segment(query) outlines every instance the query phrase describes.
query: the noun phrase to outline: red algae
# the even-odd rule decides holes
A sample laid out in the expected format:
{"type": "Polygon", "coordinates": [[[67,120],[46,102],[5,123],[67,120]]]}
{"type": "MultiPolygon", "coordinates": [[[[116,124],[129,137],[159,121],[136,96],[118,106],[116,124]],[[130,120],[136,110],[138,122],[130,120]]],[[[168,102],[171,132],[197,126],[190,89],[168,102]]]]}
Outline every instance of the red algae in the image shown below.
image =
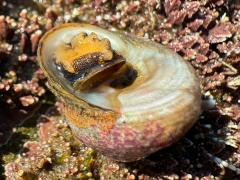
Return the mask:
{"type": "Polygon", "coordinates": [[[38,121],[38,133],[39,137],[38,141],[29,141],[24,144],[22,152],[20,153],[20,157],[13,162],[8,163],[5,167],[5,174],[7,177],[7,179],[26,179],[31,178],[50,179],[59,178],[57,179],[72,178],[74,177],[79,178],[97,178],[97,161],[95,157],[95,152],[90,148],[85,147],[84,145],[76,141],[73,137],[65,121],[63,121],[63,117],[56,111],[56,109],[51,108],[38,121]],[[45,172],[45,171],[51,168],[51,173],[45,172]]]}
{"type": "Polygon", "coordinates": [[[60,179],[75,177],[81,178],[122,179],[151,179],[155,178],[164,179],[238,179],[240,172],[240,150],[239,145],[240,133],[240,98],[239,91],[240,85],[238,80],[240,65],[239,53],[240,7],[239,1],[213,0],[202,1],[154,0],[104,1],[106,0],[84,1],[75,0],[67,1],[25,1],[20,5],[9,1],[0,1],[0,9],[3,13],[0,17],[0,63],[1,67],[0,78],[0,101],[1,107],[9,107],[5,112],[11,112],[6,114],[0,113],[0,129],[1,144],[6,143],[12,133],[13,127],[20,125],[25,118],[19,118],[16,122],[8,115],[17,112],[25,113],[24,117],[31,115],[37,105],[50,99],[43,94],[49,93],[44,84],[45,80],[43,75],[36,62],[36,49],[39,39],[46,31],[59,24],[67,22],[85,22],[113,30],[117,29],[156,41],[166,45],[177,52],[193,65],[201,80],[203,97],[209,103],[213,103],[213,108],[204,110],[198,122],[188,134],[178,143],[166,149],[160,151],[141,161],[126,164],[114,162],[103,157],[74,140],[67,125],[60,115],[54,119],[49,115],[38,124],[38,130],[39,136],[37,140],[26,143],[23,152],[17,160],[5,161],[8,153],[5,150],[1,158],[2,164],[5,168],[5,175],[9,180],[17,177],[46,178],[50,179],[58,174],[60,179]],[[22,103],[21,99],[25,97],[31,97],[29,101],[22,103]],[[68,138],[61,140],[66,132],[68,138]],[[8,119],[7,123],[3,123],[3,119],[8,119]],[[60,152],[64,156],[58,156],[60,152]],[[49,167],[55,169],[52,172],[49,167]],[[83,167],[87,167],[85,172],[83,167]]]}

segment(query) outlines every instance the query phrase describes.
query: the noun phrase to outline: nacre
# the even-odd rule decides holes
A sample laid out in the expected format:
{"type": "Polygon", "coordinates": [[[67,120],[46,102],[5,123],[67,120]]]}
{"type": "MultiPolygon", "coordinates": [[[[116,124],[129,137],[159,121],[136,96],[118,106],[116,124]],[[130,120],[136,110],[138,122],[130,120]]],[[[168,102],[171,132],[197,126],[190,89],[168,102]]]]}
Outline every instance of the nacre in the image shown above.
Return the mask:
{"type": "Polygon", "coordinates": [[[181,138],[192,126],[198,118],[200,112],[201,102],[201,96],[199,80],[194,70],[191,65],[170,49],[146,39],[135,37],[118,32],[111,32],[92,25],[71,23],[61,25],[52,29],[43,36],[40,42],[38,50],[38,60],[41,67],[48,79],[48,86],[64,103],[64,114],[75,136],[88,146],[91,147],[106,156],[116,160],[126,162],[138,160],[162,148],[169,146],[181,138]]]}

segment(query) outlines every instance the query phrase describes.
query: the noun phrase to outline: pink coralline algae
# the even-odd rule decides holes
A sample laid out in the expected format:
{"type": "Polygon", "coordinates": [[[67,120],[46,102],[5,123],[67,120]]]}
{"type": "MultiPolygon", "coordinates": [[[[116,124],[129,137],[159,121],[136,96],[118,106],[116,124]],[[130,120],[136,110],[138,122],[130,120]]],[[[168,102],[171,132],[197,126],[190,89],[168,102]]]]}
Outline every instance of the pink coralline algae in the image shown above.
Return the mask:
{"type": "Polygon", "coordinates": [[[113,178],[132,179],[149,179],[153,178],[166,179],[239,179],[240,155],[239,145],[240,133],[239,125],[240,121],[239,112],[240,97],[239,93],[240,87],[238,79],[240,66],[240,47],[239,43],[240,27],[240,5],[238,1],[216,0],[197,1],[187,0],[146,0],[112,1],[100,0],[91,1],[85,0],[69,0],[56,1],[44,0],[14,1],[6,0],[0,2],[0,62],[0,145],[5,144],[13,134],[14,146],[18,141],[23,147],[24,142],[14,139],[15,136],[21,137],[15,130],[24,127],[23,121],[34,115],[39,115],[37,110],[41,104],[54,104],[52,95],[49,99],[49,92],[45,85],[45,77],[36,62],[36,48],[40,37],[47,31],[57,25],[67,22],[84,22],[96,25],[111,30],[120,30],[164,44],[178,53],[193,65],[201,81],[203,98],[211,105],[211,109],[204,109],[197,124],[180,142],[165,150],[161,151],[142,161],[128,164],[117,163],[110,160],[103,159],[98,155],[102,162],[101,166],[96,167],[95,154],[87,148],[84,148],[72,139],[71,133],[64,121],[55,126],[45,122],[49,126],[39,125],[39,137],[43,138],[46,144],[43,144],[39,138],[34,142],[26,143],[24,151],[27,155],[20,154],[20,161],[6,160],[10,153],[16,153],[9,144],[1,147],[1,163],[5,168],[5,173],[0,167],[1,174],[5,174],[8,179],[13,179],[20,176],[22,178],[33,173],[32,179],[49,179],[54,178],[65,179],[71,177],[109,179],[113,178]],[[48,142],[49,138],[48,133],[52,131],[46,127],[57,127],[60,133],[53,132],[57,137],[63,138],[65,142],[53,141],[48,142]],[[22,106],[21,97],[30,97],[30,104],[25,102],[29,106],[22,106]],[[69,142],[72,149],[78,149],[70,153],[65,153],[69,142]],[[89,155],[81,155],[75,160],[76,156],[80,151],[89,155]],[[52,171],[51,167],[56,167],[58,162],[59,171],[52,171]],[[29,161],[30,157],[35,157],[38,161],[29,161]],[[48,151],[49,145],[55,152],[48,151]],[[64,139],[64,137],[71,137],[70,139],[64,139]],[[75,167],[79,167],[77,173],[75,167]],[[45,127],[45,131],[40,127],[45,127]],[[58,161],[54,161],[55,156],[58,161]],[[87,167],[86,172],[83,167],[87,167]]]}

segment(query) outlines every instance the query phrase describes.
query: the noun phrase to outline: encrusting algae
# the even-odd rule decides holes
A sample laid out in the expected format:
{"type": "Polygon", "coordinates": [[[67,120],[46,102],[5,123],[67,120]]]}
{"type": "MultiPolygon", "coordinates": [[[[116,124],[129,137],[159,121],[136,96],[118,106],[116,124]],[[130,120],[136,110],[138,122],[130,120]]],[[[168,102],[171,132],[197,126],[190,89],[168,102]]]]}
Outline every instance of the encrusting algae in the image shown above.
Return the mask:
{"type": "MultiPolygon", "coordinates": [[[[44,76],[36,64],[36,47],[41,36],[47,31],[57,25],[68,22],[85,22],[112,30],[117,29],[164,44],[180,54],[193,65],[201,79],[203,95],[206,99],[210,98],[217,102],[214,109],[204,111],[198,122],[184,138],[174,145],[138,162],[124,164],[105,160],[104,169],[94,168],[92,174],[97,171],[100,177],[92,176],[101,179],[123,178],[128,179],[150,179],[154,178],[167,179],[239,179],[239,169],[234,170],[225,165],[229,164],[239,168],[240,158],[239,154],[240,128],[239,124],[240,116],[239,95],[238,91],[240,86],[236,81],[239,74],[238,68],[240,64],[239,53],[239,4],[235,1],[225,1],[221,0],[213,1],[172,0],[160,1],[131,0],[127,1],[86,1],[72,0],[56,1],[48,0],[40,1],[36,0],[20,1],[5,0],[0,2],[0,10],[2,14],[0,18],[0,37],[1,41],[0,50],[1,77],[0,81],[1,101],[6,109],[2,110],[7,112],[10,106],[22,111],[23,103],[31,111],[36,104],[50,101],[48,89],[44,86],[44,76]],[[4,76],[16,71],[16,81],[12,81],[12,77],[4,76]],[[34,76],[29,73],[29,69],[36,72],[34,76]],[[40,96],[44,89],[48,94],[40,96]],[[27,83],[22,77],[28,77],[27,83]],[[222,162],[213,156],[223,159],[222,162]],[[37,96],[39,101],[35,100],[37,96]],[[211,153],[212,157],[207,155],[211,153]]],[[[13,179],[13,175],[17,170],[14,165],[11,173],[5,168],[5,177],[3,171],[8,161],[3,160],[10,154],[19,155],[19,150],[15,148],[17,142],[19,149],[28,138],[34,137],[19,133],[19,129],[26,127],[33,130],[36,125],[28,121],[24,124],[16,122],[6,118],[9,121],[0,121],[0,143],[9,143],[1,148],[0,162],[2,166],[0,179],[13,179]],[[11,128],[5,125],[17,127],[16,131],[11,128]],[[6,141],[13,132],[13,137],[9,141],[6,141]]],[[[84,173],[63,176],[65,172],[64,167],[70,163],[60,156],[61,165],[53,161],[50,169],[43,168],[36,172],[31,168],[35,166],[24,159],[24,165],[28,167],[27,171],[36,175],[35,179],[52,179],[91,178],[91,173],[84,168],[84,173]],[[54,167],[59,165],[56,172],[54,167]]],[[[52,146],[56,145],[60,150],[65,150],[58,144],[51,141],[46,144],[52,146]]],[[[44,157],[48,157],[48,151],[41,151],[44,157]]],[[[66,128],[64,128],[60,137],[65,137],[66,128]]],[[[38,109],[34,114],[42,114],[38,109]]],[[[73,151],[78,146],[70,147],[73,151]]],[[[74,142],[67,138],[67,142],[74,142]]],[[[79,164],[84,165],[84,160],[79,164]]],[[[82,151],[80,147],[77,152],[82,151]]]]}
{"type": "Polygon", "coordinates": [[[114,125],[116,122],[117,115],[114,113],[110,111],[105,113],[101,111],[95,110],[80,109],[77,107],[71,107],[67,105],[65,105],[63,109],[63,112],[66,118],[67,119],[73,124],[78,127],[83,128],[91,127],[92,126],[96,126],[100,127],[101,130],[106,131],[106,132],[114,127],[114,125]]]}

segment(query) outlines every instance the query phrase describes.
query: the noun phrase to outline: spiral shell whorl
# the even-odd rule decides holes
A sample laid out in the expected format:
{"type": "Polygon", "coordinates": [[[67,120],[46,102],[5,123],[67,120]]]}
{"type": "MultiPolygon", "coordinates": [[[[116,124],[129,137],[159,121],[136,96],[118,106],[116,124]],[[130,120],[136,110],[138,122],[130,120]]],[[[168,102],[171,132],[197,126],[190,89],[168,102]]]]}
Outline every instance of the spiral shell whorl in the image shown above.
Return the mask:
{"type": "Polygon", "coordinates": [[[200,112],[201,97],[200,90],[199,81],[192,67],[178,55],[170,50],[160,45],[145,39],[136,38],[116,32],[111,32],[94,26],[82,24],[66,24],[55,28],[49,32],[42,38],[38,52],[38,56],[40,65],[48,78],[50,87],[52,91],[65,101],[65,115],[75,135],[87,145],[96,149],[103,154],[116,160],[123,161],[133,161],[145,157],[154,152],[175,142],[184,135],[197,119],[200,112]],[[69,43],[73,37],[80,33],[85,33],[89,34],[95,32],[100,39],[105,38],[109,40],[112,48],[117,54],[125,58],[126,62],[134,68],[137,72],[137,77],[132,84],[122,89],[117,89],[107,86],[100,86],[89,92],[76,91],[67,81],[54,65],[53,54],[60,43],[69,43]]]}

